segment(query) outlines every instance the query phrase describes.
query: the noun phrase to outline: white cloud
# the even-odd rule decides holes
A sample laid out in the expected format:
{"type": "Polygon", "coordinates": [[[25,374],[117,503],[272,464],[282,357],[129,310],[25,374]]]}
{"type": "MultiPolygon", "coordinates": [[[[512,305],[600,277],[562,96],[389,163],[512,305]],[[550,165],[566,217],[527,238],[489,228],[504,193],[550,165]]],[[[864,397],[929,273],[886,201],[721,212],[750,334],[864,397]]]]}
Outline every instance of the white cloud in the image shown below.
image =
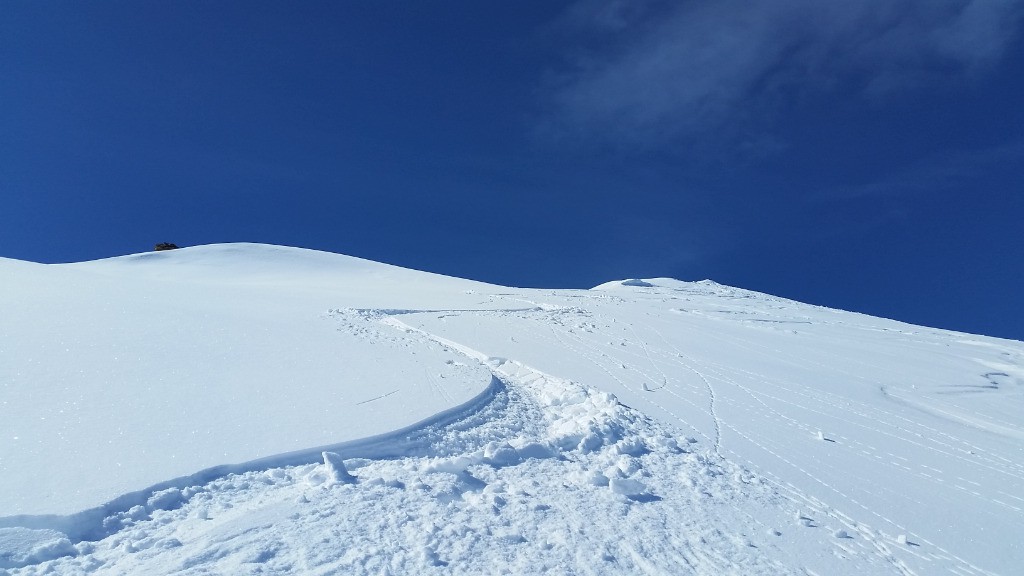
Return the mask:
{"type": "Polygon", "coordinates": [[[591,136],[602,135],[629,145],[655,145],[679,138],[738,128],[767,116],[782,100],[841,89],[876,99],[910,87],[967,79],[992,67],[1018,31],[1024,0],[773,0],[755,3],[744,0],[699,0],[682,2],[583,0],[568,11],[563,24],[576,47],[568,69],[559,74],[551,95],[560,129],[591,136]]]}

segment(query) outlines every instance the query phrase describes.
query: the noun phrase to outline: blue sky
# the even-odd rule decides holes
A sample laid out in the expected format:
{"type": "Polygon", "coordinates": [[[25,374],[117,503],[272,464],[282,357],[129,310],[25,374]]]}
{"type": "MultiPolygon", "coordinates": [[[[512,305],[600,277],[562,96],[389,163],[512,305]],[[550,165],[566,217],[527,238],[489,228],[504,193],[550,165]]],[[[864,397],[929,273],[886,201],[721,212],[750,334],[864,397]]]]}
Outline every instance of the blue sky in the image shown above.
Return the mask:
{"type": "Polygon", "coordinates": [[[144,251],[163,240],[185,245],[238,241],[277,243],[339,252],[424,270],[516,286],[588,287],[613,278],[666,276],[717,281],[809,302],[946,328],[1024,339],[1024,2],[1019,0],[695,1],[372,2],[58,1],[8,0],[0,30],[0,256],[44,262],[78,261],[144,251]]]}

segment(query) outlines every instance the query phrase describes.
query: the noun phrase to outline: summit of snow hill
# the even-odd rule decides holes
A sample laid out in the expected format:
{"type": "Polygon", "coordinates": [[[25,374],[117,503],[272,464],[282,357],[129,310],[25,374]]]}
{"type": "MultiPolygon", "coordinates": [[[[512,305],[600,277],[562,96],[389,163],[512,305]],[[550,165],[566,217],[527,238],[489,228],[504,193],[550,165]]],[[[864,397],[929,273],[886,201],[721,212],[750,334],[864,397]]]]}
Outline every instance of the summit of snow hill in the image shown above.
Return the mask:
{"type": "Polygon", "coordinates": [[[245,243],[200,246],[69,264],[47,265],[0,259],[0,574],[195,574],[226,573],[477,574],[503,567],[510,573],[975,574],[1015,574],[1024,563],[1020,526],[1024,525],[1024,343],[923,327],[810,305],[715,283],[632,277],[581,290],[508,288],[306,249],[245,243]]]}
{"type": "Polygon", "coordinates": [[[158,279],[173,280],[232,282],[242,283],[260,281],[287,284],[322,284],[347,280],[359,280],[387,285],[415,281],[436,285],[453,286],[458,283],[466,284],[466,289],[487,284],[408,269],[351,256],[309,249],[256,243],[224,243],[189,247],[166,251],[148,252],[72,264],[66,266],[116,274],[123,274],[130,270],[142,275],[155,275],[158,279]]]}

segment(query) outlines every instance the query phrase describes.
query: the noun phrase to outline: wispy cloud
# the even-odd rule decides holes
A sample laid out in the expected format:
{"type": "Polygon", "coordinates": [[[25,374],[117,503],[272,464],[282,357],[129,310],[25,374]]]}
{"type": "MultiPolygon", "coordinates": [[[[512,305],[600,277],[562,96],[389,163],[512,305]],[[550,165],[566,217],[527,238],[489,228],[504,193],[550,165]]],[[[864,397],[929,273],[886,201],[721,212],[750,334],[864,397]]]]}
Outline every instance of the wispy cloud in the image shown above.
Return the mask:
{"type": "MultiPolygon", "coordinates": [[[[829,202],[839,199],[871,199],[879,197],[926,195],[969,190],[974,194],[982,194],[986,191],[973,189],[975,183],[1007,166],[1020,166],[1024,161],[1024,139],[989,148],[954,151],[928,157],[896,173],[862,184],[835,188],[811,195],[810,200],[829,202]]],[[[1013,184],[1008,182],[1008,187],[1017,190],[1021,179],[1020,171],[1013,171],[1013,184]]]]}
{"type": "Polygon", "coordinates": [[[557,129],[590,137],[601,135],[629,145],[657,145],[674,139],[748,127],[774,112],[781,102],[810,94],[840,91],[876,98],[934,82],[961,82],[984,72],[997,62],[1018,31],[1024,11],[1024,0],[858,0],[838,2],[818,0],[772,0],[758,3],[745,0],[581,0],[567,12],[560,27],[573,47],[565,69],[554,75],[550,95],[557,129]]]}

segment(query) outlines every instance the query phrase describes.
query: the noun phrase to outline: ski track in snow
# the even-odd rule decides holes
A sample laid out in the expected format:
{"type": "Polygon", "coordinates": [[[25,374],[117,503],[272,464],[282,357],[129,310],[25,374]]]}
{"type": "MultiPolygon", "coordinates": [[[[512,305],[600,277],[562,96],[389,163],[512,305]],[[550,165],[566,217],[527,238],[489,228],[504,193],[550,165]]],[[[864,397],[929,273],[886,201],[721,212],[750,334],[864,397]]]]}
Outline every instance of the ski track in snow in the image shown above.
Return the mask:
{"type": "MultiPolygon", "coordinates": [[[[798,409],[801,414],[818,414],[828,420],[844,422],[884,436],[895,442],[903,443],[975,466],[1020,479],[1015,472],[1018,465],[998,455],[991,458],[981,448],[966,441],[896,413],[854,402],[844,397],[828,398],[831,394],[796,390],[793,383],[773,382],[778,387],[810,404],[829,403],[840,400],[862,421],[855,421],[745,386],[726,374],[745,371],[706,362],[700,370],[694,368],[695,361],[666,342],[674,351],[658,351],[637,337],[641,344],[643,361],[653,366],[659,374],[666,374],[657,364],[656,357],[675,363],[698,375],[704,383],[709,401],[708,409],[700,409],[687,394],[678,394],[669,387],[670,378],[664,377],[664,387],[641,387],[648,395],[641,397],[662,412],[678,419],[683,426],[693,426],[668,408],[648,398],[663,390],[682,402],[709,414],[713,418],[715,452],[720,450],[722,427],[780,461],[837,496],[839,502],[852,504],[873,521],[858,520],[817,498],[808,495],[791,483],[770,472],[762,473],[793,502],[813,511],[818,518],[828,517],[863,538],[869,547],[902,575],[915,572],[891,550],[897,534],[911,533],[912,541],[928,545],[930,550],[924,552],[913,546],[900,552],[930,562],[934,560],[953,562],[952,572],[967,574],[990,574],[986,570],[917,534],[811,471],[784,456],[764,439],[756,440],[720,418],[714,409],[715,388],[710,380],[736,387],[754,402],[741,405],[747,411],[760,407],[772,418],[799,429],[808,436],[820,429],[790,417],[765,403],[766,398],[798,409]],[[907,428],[892,424],[896,432],[877,427],[880,422],[888,423],[894,421],[906,424],[907,428]],[[877,521],[895,533],[880,532],[870,526],[877,521]],[[954,441],[964,447],[947,443],[944,439],[954,441]]],[[[636,391],[635,387],[615,375],[614,365],[637,372],[645,382],[657,380],[619,353],[613,356],[586,342],[571,329],[557,329],[561,322],[547,318],[548,332],[554,337],[550,343],[588,360],[625,389],[636,391]]],[[[844,435],[830,434],[828,440],[852,447],[875,461],[888,457],[888,465],[904,468],[922,481],[943,482],[943,470],[933,469],[929,473],[925,464],[914,470],[898,462],[906,459],[844,435]]],[[[760,468],[737,452],[728,449],[730,456],[756,470],[760,468]]],[[[892,492],[888,487],[880,486],[896,498],[907,499],[921,506],[926,505],[905,494],[892,492]]],[[[955,489],[971,497],[984,498],[981,493],[956,485],[955,489]]],[[[754,373],[746,373],[761,383],[772,383],[773,379],[754,373]]],[[[1020,512],[1019,507],[996,501],[1011,511],[1020,512]]]]}
{"type": "MultiPolygon", "coordinates": [[[[807,496],[790,483],[777,480],[775,482],[794,503],[800,503],[816,513],[818,518],[829,517],[857,533],[861,534],[878,555],[893,566],[900,574],[913,574],[912,570],[892,554],[883,535],[874,533],[867,525],[861,524],[830,506],[807,496]]],[[[715,395],[714,388],[706,376],[691,365],[693,361],[677,350],[673,360],[698,376],[704,382],[709,398],[708,412],[714,420],[715,436],[713,440],[715,453],[720,456],[721,444],[721,423],[714,409],[715,395]]],[[[754,440],[730,425],[726,424],[733,432],[759,447],[840,496],[845,500],[858,504],[865,511],[891,524],[890,520],[874,512],[805,469],[785,458],[766,446],[754,440]]],[[[589,359],[610,376],[625,386],[629,387],[591,355],[568,343],[565,338],[573,336],[572,329],[561,335],[554,327],[560,322],[553,322],[549,329],[558,343],[573,353],[589,359]]],[[[736,385],[776,416],[795,424],[809,433],[808,427],[769,408],[760,401],[752,391],[725,377],[717,375],[724,382],[736,385]]],[[[645,358],[662,376],[665,385],[659,388],[644,386],[646,392],[655,392],[667,387],[668,379],[654,361],[648,344],[637,338],[641,343],[645,358]]],[[[959,558],[952,557],[964,564],[971,571],[966,573],[984,573],[984,571],[959,558]]],[[[691,400],[672,391],[667,391],[676,398],[693,405],[691,400]]],[[[649,381],[653,380],[650,375],[639,369],[633,368],[649,381]]],[[[667,408],[651,402],[663,411],[671,413],[667,408]]],[[[950,558],[945,551],[939,548],[943,558],[950,558]]],[[[586,345],[580,338],[576,339],[578,345],[586,345]]],[[[897,525],[904,533],[906,528],[897,525]]],[[[853,552],[848,548],[843,548],[848,552],[853,552]]],[[[635,329],[629,328],[636,335],[635,329]]]]}
{"type": "Polygon", "coordinates": [[[429,338],[486,364],[502,384],[489,404],[451,423],[412,431],[401,441],[407,456],[382,457],[350,450],[344,463],[354,482],[333,480],[326,464],[308,464],[228,475],[206,484],[158,491],[142,506],[123,511],[104,520],[115,532],[103,540],[60,546],[73,555],[8,570],[9,574],[244,573],[374,574],[503,572],[587,574],[666,573],[686,566],[694,573],[730,572],[783,574],[799,572],[757,552],[756,546],[771,546],[763,527],[731,501],[761,497],[771,504],[772,494],[748,475],[712,453],[679,446],[673,436],[606,394],[549,376],[510,360],[491,357],[445,339],[419,332],[388,316],[383,321],[407,334],[429,338]],[[622,530],[637,535],[623,542],[622,530]],[[745,474],[742,484],[731,478],[745,474]]]}
{"type": "MultiPolygon", "coordinates": [[[[617,315],[631,303],[617,294],[597,291],[483,293],[480,309],[337,308],[326,314],[346,335],[415,352],[439,347],[459,359],[412,375],[448,405],[457,404],[444,380],[465,366],[484,367],[492,376],[491,386],[480,397],[418,425],[375,438],[327,447],[315,462],[310,453],[206,473],[137,494],[71,537],[49,528],[0,527],[0,540],[20,546],[0,553],[0,576],[51,574],[527,574],[994,574],[955,537],[929,526],[905,523],[944,506],[975,509],[971,526],[1024,524],[1024,468],[1005,444],[988,444],[943,424],[962,421],[984,434],[989,423],[1012,439],[1021,425],[956,404],[955,410],[904,394],[886,374],[884,359],[848,360],[826,348],[814,357],[762,343],[740,331],[699,333],[745,361],[724,362],[643,318],[617,315]],[[466,330],[494,322],[509,323],[509,342],[468,338],[466,330]],[[810,374],[833,374],[878,396],[859,396],[805,379],[810,374]],[[559,375],[559,359],[586,367],[587,380],[573,381],[559,375]],[[792,367],[782,378],[760,365],[792,367]],[[625,404],[608,391],[621,389],[625,404]],[[554,366],[532,364],[531,356],[554,366]]],[[[815,326],[792,310],[794,303],[706,282],[675,291],[634,283],[633,299],[659,302],[683,321],[717,322],[767,331],[815,326]],[[686,311],[687,297],[711,295],[721,298],[721,307],[686,311]],[[757,297],[757,312],[742,307],[757,297]]],[[[979,370],[979,377],[1012,379],[1022,360],[1007,348],[1003,372],[979,370]]],[[[902,353],[917,353],[935,344],[925,336],[897,340],[902,353]]],[[[399,392],[385,388],[351,404],[372,405],[399,392]]]]}
{"type": "MultiPolygon", "coordinates": [[[[787,495],[793,504],[815,512],[814,516],[820,519],[826,516],[853,530],[858,530],[878,552],[880,556],[897,568],[900,574],[913,574],[913,572],[891,554],[885,544],[879,541],[879,537],[865,527],[859,527],[857,522],[838,513],[828,505],[812,500],[790,483],[776,479],[771,481],[782,489],[781,493],[787,495]]],[[[803,468],[787,459],[761,443],[754,440],[739,430],[727,424],[722,424],[715,411],[715,392],[707,377],[688,363],[680,361],[681,365],[698,376],[706,386],[709,403],[707,410],[714,420],[714,438],[708,438],[714,442],[714,452],[721,457],[721,427],[725,426],[737,435],[754,444],[766,452],[781,460],[815,481],[820,483],[832,490],[836,490],[803,468]]],[[[671,390],[666,390],[670,395],[697,408],[690,399],[671,390]]],[[[662,411],[671,414],[670,410],[651,400],[653,405],[662,411]]],[[[645,344],[644,351],[649,359],[651,353],[645,344]]],[[[641,370],[637,370],[645,379],[650,377],[641,370]]],[[[583,356],[588,356],[578,350],[573,351],[583,356]]],[[[812,518],[800,516],[804,521],[812,518]]],[[[661,389],[650,389],[649,393],[661,389]]],[[[686,358],[681,354],[676,354],[681,358],[686,358]]],[[[731,454],[742,459],[739,454],[731,454]]],[[[850,498],[841,493],[844,498],[850,498]]],[[[865,507],[865,511],[872,512],[865,507]]]]}
{"type": "MultiPolygon", "coordinates": [[[[827,504],[809,498],[790,483],[775,479],[775,483],[784,488],[795,502],[802,501],[818,514],[833,517],[849,528],[858,532],[903,574],[914,573],[908,567],[893,556],[884,538],[880,538],[867,525],[856,521],[827,504]]],[[[762,401],[761,397],[769,398],[806,412],[825,414],[821,411],[776,397],[763,391],[755,391],[726,376],[724,371],[733,370],[722,365],[716,368],[707,367],[708,372],[721,382],[730,384],[740,389],[766,410],[772,418],[798,428],[809,435],[814,431],[811,427],[771,407],[762,401]]],[[[784,457],[769,447],[765,441],[756,441],[730,425],[725,425],[733,432],[792,467],[807,477],[834,492],[843,500],[855,504],[868,514],[896,528],[901,532],[907,532],[907,528],[863,505],[854,497],[833,486],[810,471],[784,457]]],[[[931,556],[943,560],[952,559],[962,564],[965,573],[988,573],[982,569],[930,542],[920,538],[940,552],[931,556]]],[[[866,455],[879,459],[877,448],[860,443],[854,439],[840,435],[835,435],[836,440],[856,448],[866,455]]],[[[943,450],[947,446],[940,443],[941,448],[909,440],[913,444],[922,448],[940,452],[945,457],[961,457],[950,450],[943,450]]],[[[899,466],[921,478],[932,481],[943,481],[940,477],[911,469],[894,461],[890,465],[899,466]]],[[[690,364],[694,361],[675,349],[677,357],[688,359],[683,364],[687,369],[695,371],[690,364]]],[[[980,493],[958,486],[954,487],[974,497],[984,498],[980,493]]],[[[993,472],[1011,474],[1002,468],[981,464],[993,472]]],[[[882,431],[894,440],[908,441],[905,437],[882,431]]],[[[874,423],[879,420],[862,413],[856,414],[874,423]]],[[[862,427],[868,427],[860,423],[838,418],[843,421],[862,427]]],[[[810,401],[814,401],[810,394],[796,393],[810,401]]],[[[765,376],[754,374],[760,382],[769,381],[765,376]]],[[[742,456],[730,450],[732,456],[742,460],[742,456]]],[[[644,354],[650,357],[650,350],[645,346],[644,354]]],[[[891,453],[887,453],[888,458],[899,458],[891,453]]],[[[1020,513],[1020,508],[1006,506],[1020,513]]],[[[829,415],[829,419],[838,419],[833,415],[829,415]]],[[[707,378],[697,371],[706,382],[707,378]]],[[[753,405],[743,406],[749,410],[753,405]]],[[[916,436],[924,438],[919,432],[916,436]]],[[[943,472],[933,469],[937,474],[943,472]]],[[[880,431],[872,427],[871,431],[880,431]]],[[[881,489],[889,491],[885,486],[881,489]]],[[[775,475],[768,473],[771,478],[775,475]]]]}

